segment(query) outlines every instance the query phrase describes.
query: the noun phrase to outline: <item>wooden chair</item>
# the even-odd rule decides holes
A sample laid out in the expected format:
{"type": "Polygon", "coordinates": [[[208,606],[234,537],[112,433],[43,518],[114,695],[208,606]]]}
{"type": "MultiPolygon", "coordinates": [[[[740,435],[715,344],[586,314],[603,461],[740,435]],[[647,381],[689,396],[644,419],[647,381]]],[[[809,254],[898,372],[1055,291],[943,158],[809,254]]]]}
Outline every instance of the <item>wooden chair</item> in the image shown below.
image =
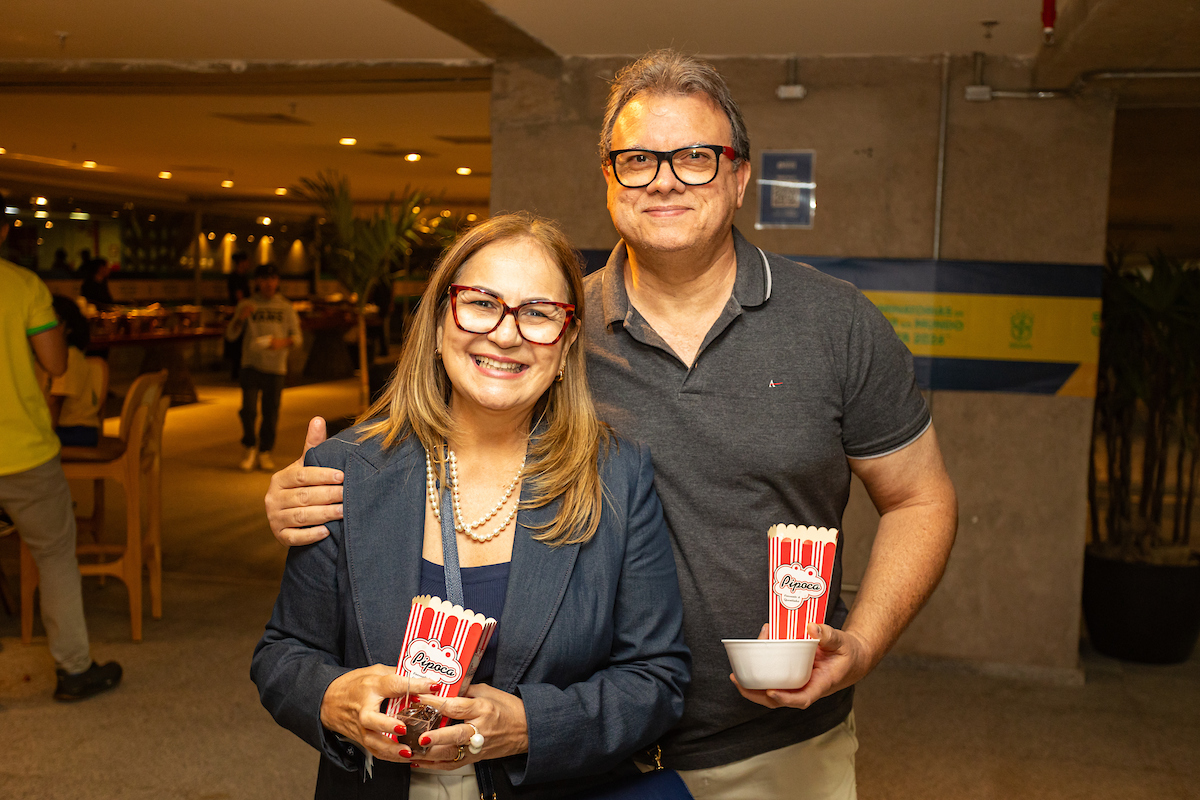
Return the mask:
{"type": "MultiPolygon", "coordinates": [[[[161,617],[161,556],[160,533],[155,526],[161,523],[161,492],[158,488],[161,444],[155,444],[153,454],[146,454],[153,424],[157,426],[157,436],[160,443],[162,426],[157,420],[166,416],[161,402],[166,370],[139,376],[130,387],[123,404],[119,437],[102,437],[96,448],[64,447],[62,454],[64,472],[70,480],[89,480],[100,487],[97,497],[103,497],[103,480],[112,479],[123,487],[126,504],[126,539],[123,544],[83,543],[76,548],[80,555],[98,557],[98,563],[80,563],[81,575],[111,575],[125,582],[129,596],[132,639],[137,642],[142,639],[142,560],[149,546],[152,555],[149,561],[152,615],[161,617]],[[149,491],[151,530],[144,538],[141,518],[142,480],[145,465],[153,467],[152,487],[149,491]]],[[[37,583],[36,567],[27,549],[22,547],[22,642],[31,641],[33,620],[32,595],[37,583]]],[[[103,530],[103,516],[97,521],[95,508],[90,523],[95,530],[103,530]]],[[[99,500],[99,513],[103,515],[103,502],[99,500]]]]}

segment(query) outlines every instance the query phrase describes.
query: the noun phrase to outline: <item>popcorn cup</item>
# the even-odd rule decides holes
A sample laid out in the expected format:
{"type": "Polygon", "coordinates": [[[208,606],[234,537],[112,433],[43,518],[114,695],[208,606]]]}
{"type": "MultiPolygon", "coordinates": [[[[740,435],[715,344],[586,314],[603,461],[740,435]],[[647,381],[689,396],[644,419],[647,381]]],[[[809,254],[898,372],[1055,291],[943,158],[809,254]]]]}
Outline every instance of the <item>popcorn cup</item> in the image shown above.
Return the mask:
{"type": "MultiPolygon", "coordinates": [[[[458,697],[467,690],[497,623],[492,619],[434,596],[423,595],[413,598],[403,646],[397,666],[397,675],[423,678],[440,682],[431,693],[441,698],[458,697]]],[[[418,740],[425,732],[446,724],[439,707],[411,701],[407,696],[389,700],[386,713],[404,722],[407,730],[398,740],[410,746],[415,755],[424,755],[429,749],[418,744],[418,740]]]]}
{"type": "Polygon", "coordinates": [[[776,524],[769,529],[770,569],[769,640],[794,640],[807,638],[807,623],[824,623],[837,545],[838,529],[776,524]]]}

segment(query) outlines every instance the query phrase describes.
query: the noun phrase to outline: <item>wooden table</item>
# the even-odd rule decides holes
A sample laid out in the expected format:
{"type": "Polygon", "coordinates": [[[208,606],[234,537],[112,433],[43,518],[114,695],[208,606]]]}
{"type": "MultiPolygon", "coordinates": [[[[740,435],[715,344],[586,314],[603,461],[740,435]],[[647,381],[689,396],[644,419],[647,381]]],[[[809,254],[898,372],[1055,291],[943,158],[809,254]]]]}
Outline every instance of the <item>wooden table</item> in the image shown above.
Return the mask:
{"type": "Polygon", "coordinates": [[[184,355],[184,345],[224,336],[224,329],[220,327],[202,327],[173,330],[159,330],[135,333],[123,333],[110,336],[97,336],[92,339],[90,348],[105,348],[137,345],[146,348],[138,374],[167,369],[168,375],[164,391],[172,400],[172,405],[180,405],[197,402],[197,395],[187,359],[184,355]]]}

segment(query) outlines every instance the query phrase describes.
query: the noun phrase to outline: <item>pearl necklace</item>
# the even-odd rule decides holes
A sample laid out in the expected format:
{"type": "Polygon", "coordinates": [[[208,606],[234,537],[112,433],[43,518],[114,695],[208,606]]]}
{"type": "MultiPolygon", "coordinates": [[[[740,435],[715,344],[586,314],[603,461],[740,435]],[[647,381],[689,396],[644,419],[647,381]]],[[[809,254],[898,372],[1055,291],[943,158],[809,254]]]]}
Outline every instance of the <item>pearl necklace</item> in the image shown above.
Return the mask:
{"type": "MultiPolygon", "coordinates": [[[[450,483],[455,531],[466,535],[474,541],[482,543],[490,540],[506,529],[514,517],[519,507],[519,503],[515,503],[500,524],[489,534],[476,533],[474,529],[481,528],[500,512],[511,496],[521,478],[525,464],[525,459],[499,501],[492,510],[473,523],[465,523],[462,517],[457,472],[457,461],[453,450],[448,450],[450,466],[450,483]]],[[[431,456],[427,451],[427,493],[431,509],[436,521],[440,524],[440,504],[431,456]]]]}

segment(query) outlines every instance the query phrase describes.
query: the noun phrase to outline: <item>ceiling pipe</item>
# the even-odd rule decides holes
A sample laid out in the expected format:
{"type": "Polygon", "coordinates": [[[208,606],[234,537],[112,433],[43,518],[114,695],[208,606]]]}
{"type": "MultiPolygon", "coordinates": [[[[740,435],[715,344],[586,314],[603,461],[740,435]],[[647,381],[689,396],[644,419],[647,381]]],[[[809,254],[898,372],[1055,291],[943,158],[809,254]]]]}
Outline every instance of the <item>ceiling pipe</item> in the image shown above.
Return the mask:
{"type": "Polygon", "coordinates": [[[1033,99],[1037,100],[1070,98],[1080,95],[1090,83],[1097,81],[1147,79],[1163,80],[1180,79],[1200,79],[1200,69],[1194,68],[1164,70],[1160,69],[1124,70],[1099,69],[1081,73],[1069,87],[1022,90],[996,90],[984,82],[985,53],[976,51],[973,55],[973,83],[965,88],[965,100],[977,102],[998,99],[1033,99]]]}

